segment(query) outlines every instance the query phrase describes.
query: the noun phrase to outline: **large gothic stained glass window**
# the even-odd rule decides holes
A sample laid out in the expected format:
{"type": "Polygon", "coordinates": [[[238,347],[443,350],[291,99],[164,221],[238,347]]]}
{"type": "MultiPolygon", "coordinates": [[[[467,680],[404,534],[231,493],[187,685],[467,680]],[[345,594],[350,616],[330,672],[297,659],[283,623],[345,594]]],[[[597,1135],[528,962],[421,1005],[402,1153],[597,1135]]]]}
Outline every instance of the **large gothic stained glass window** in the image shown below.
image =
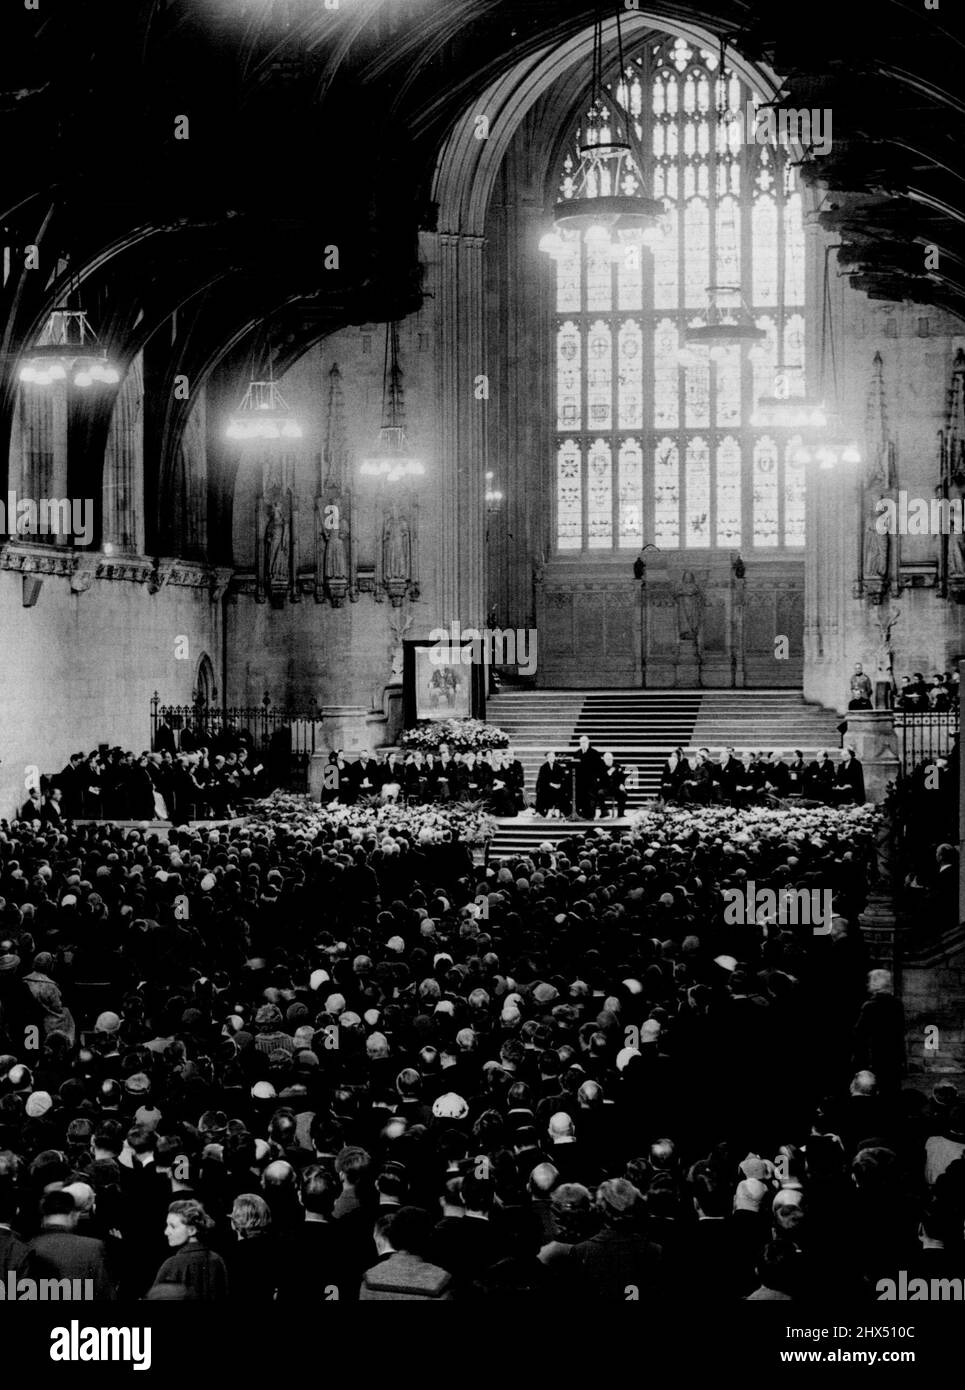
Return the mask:
{"type": "MultiPolygon", "coordinates": [[[[712,548],[790,552],[804,545],[804,477],[783,430],[753,427],[756,398],[773,393],[777,369],[791,368],[799,390],[804,388],[804,238],[802,201],[789,149],[757,144],[746,111],[758,98],[732,71],[720,71],[720,56],[673,37],[643,45],[608,86],[609,98],[629,113],[653,196],[666,200],[666,235],[656,249],[624,248],[616,257],[578,232],[563,232],[565,248],[556,258],[556,543],[559,551],[627,551],[651,540],[663,549],[712,548]],[[685,326],[705,321],[709,286],[737,286],[764,338],[757,346],[731,346],[707,360],[682,367],[676,359],[685,326]]],[[[570,197],[579,148],[594,112],[576,129],[560,175],[557,196],[570,197]]]]}

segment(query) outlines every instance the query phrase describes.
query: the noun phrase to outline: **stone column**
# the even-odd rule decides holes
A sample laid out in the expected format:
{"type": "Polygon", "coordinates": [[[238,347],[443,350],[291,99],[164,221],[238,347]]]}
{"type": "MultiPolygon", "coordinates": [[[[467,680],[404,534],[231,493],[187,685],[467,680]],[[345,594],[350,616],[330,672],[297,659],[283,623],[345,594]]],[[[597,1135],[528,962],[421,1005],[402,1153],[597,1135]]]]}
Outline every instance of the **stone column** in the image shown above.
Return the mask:
{"type": "MultiPolygon", "coordinates": [[[[961,854],[963,837],[965,833],[965,777],[962,766],[961,748],[959,743],[959,843],[960,859],[959,882],[959,923],[965,921],[965,861],[965,856],[961,854]]],[[[960,685],[959,729],[965,728],[965,692],[960,685]]],[[[965,677],[965,658],[958,663],[959,676],[965,677]]]]}
{"type": "Polygon", "coordinates": [[[140,553],[143,548],[143,527],[140,503],[143,473],[143,359],[139,354],[132,363],[116,399],[105,452],[103,495],[103,543],[111,545],[115,553],[129,554],[140,553]]]}
{"type": "Polygon", "coordinates": [[[886,795],[888,783],[896,780],[900,766],[898,743],[891,710],[858,710],[847,713],[846,745],[853,745],[858,759],[862,763],[867,801],[881,803],[886,795]]]}
{"type": "Polygon", "coordinates": [[[439,569],[439,620],[443,626],[455,618],[465,626],[484,626],[483,541],[485,522],[484,481],[486,450],[486,419],[491,380],[484,335],[483,238],[443,232],[433,237],[438,247],[433,279],[438,318],[439,372],[439,448],[436,462],[442,514],[442,532],[435,550],[439,569]]]}

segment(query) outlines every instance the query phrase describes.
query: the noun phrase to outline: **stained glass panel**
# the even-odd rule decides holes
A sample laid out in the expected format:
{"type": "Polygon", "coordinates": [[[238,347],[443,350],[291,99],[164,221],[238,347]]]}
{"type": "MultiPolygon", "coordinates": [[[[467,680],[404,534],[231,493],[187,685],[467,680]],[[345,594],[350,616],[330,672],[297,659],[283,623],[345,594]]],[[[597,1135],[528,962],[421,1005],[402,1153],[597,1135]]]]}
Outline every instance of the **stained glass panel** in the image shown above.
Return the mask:
{"type": "Polygon", "coordinates": [[[705,307],[707,302],[707,288],[709,281],[709,246],[708,211],[706,203],[699,199],[693,199],[688,203],[685,214],[684,240],[685,256],[684,288],[686,306],[691,307],[705,307]]]}
{"type": "Polygon", "coordinates": [[[755,198],[752,216],[753,246],[752,254],[753,264],[753,302],[758,306],[774,305],[777,300],[777,277],[778,273],[777,230],[778,226],[776,205],[772,197],[760,195],[755,198]]]}
{"type": "Polygon", "coordinates": [[[794,454],[800,439],[793,439],[785,446],[784,463],[784,545],[790,547],[803,547],[805,540],[805,517],[806,467],[795,461],[794,454]]]}
{"type": "Polygon", "coordinates": [[[680,543],[680,525],[679,506],[680,502],[679,449],[676,440],[664,436],[655,447],[654,486],[654,537],[656,545],[667,548],[678,548],[680,543]]]}
{"type": "Polygon", "coordinates": [[[639,547],[643,541],[643,454],[637,438],[627,438],[621,443],[619,454],[619,527],[618,544],[622,547],[639,547]]]}
{"type": "Polygon", "coordinates": [[[803,305],[805,301],[805,241],[801,195],[797,192],[791,192],[787,198],[784,211],[785,273],[784,297],[787,305],[803,305]]]}
{"type": "Polygon", "coordinates": [[[671,319],[665,318],[659,321],[654,336],[654,425],[658,428],[676,428],[679,422],[679,395],[678,391],[679,369],[676,357],[678,349],[678,329],[671,319]]]}
{"type": "Polygon", "coordinates": [[[587,395],[588,425],[595,430],[606,430],[612,427],[613,394],[612,389],[612,333],[609,324],[602,320],[595,320],[590,328],[588,342],[587,395]]]}
{"type": "Polygon", "coordinates": [[[685,424],[690,427],[707,427],[710,422],[710,365],[708,361],[695,366],[688,366],[685,371],[685,424]]]}
{"type": "Polygon", "coordinates": [[[778,453],[775,441],[770,437],[764,437],[755,442],[753,458],[753,544],[755,548],[768,548],[778,546],[778,453]]]}
{"type": "Polygon", "coordinates": [[[715,407],[715,423],[720,427],[735,428],[740,426],[742,405],[741,396],[742,374],[742,356],[740,346],[734,345],[721,351],[714,365],[715,378],[713,388],[715,407]]]}
{"type": "Polygon", "coordinates": [[[612,467],[611,448],[608,440],[594,439],[589,452],[588,465],[588,506],[587,510],[588,548],[593,549],[611,548],[613,527],[612,506],[612,467]]]}
{"type": "Polygon", "coordinates": [[[607,310],[611,309],[612,283],[612,264],[609,253],[609,243],[598,244],[592,242],[585,245],[587,287],[586,292],[586,309],[591,310],[607,310]]]}
{"type": "Polygon", "coordinates": [[[658,309],[676,309],[678,305],[678,286],[679,280],[678,267],[679,257],[677,212],[674,208],[665,218],[666,234],[656,249],[653,256],[654,270],[654,307],[658,309]]]}
{"type": "Polygon", "coordinates": [[[557,544],[560,549],[579,549],[582,541],[582,479],[581,450],[575,440],[567,439],[559,446],[557,456],[557,544]]]}
{"type": "Polygon", "coordinates": [[[638,320],[628,320],[620,326],[618,338],[619,405],[618,420],[620,429],[641,429],[643,424],[642,332],[638,320]]]}
{"type": "Polygon", "coordinates": [[[742,520],[741,499],[741,451],[739,443],[734,436],[728,435],[717,445],[715,488],[716,514],[716,544],[723,547],[739,547],[741,543],[742,520]]]}
{"type": "Polygon", "coordinates": [[[581,296],[582,245],[579,233],[566,231],[562,236],[567,248],[565,254],[556,258],[557,294],[557,312],[579,312],[582,306],[581,296]]]}
{"type": "Polygon", "coordinates": [[[642,306],[643,284],[645,270],[649,272],[649,250],[639,244],[631,243],[622,246],[622,257],[617,263],[618,285],[618,309],[623,310],[639,311],[642,306]]]}
{"type": "Polygon", "coordinates": [[[575,323],[567,321],[559,329],[557,335],[557,424],[560,429],[571,430],[580,429],[582,424],[580,403],[581,385],[581,340],[579,331],[575,323]]]}
{"type": "Polygon", "coordinates": [[[707,442],[702,437],[695,437],[688,441],[686,453],[686,517],[685,544],[687,548],[704,547],[710,544],[710,466],[707,442]]]}

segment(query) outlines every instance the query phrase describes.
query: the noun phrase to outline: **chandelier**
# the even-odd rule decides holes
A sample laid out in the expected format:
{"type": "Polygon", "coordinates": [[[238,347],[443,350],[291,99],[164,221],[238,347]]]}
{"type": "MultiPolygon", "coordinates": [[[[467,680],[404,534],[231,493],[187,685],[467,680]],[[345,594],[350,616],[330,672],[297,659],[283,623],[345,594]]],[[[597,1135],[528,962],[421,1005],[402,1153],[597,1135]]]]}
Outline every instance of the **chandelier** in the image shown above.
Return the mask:
{"type": "Polygon", "coordinates": [[[382,421],[379,432],[379,442],[383,452],[361,461],[360,475],[379,477],[393,482],[408,476],[422,476],[426,470],[420,459],[406,454],[405,411],[403,377],[400,361],[398,323],[387,324],[383,377],[382,421]]]}
{"type": "MultiPolygon", "coordinates": [[[[656,246],[664,235],[665,203],[648,196],[638,145],[630,117],[610,95],[603,80],[603,19],[601,10],[594,24],[590,111],[583,132],[578,164],[553,212],[554,229],[540,238],[539,249],[557,260],[566,254],[574,232],[583,234],[588,242],[608,247],[611,260],[622,261],[629,246],[656,246]]],[[[620,75],[625,68],[619,7],[616,11],[616,34],[620,75]]]]}
{"type": "Polygon", "coordinates": [[[759,396],[751,422],[753,426],[766,428],[813,429],[822,429],[828,426],[828,413],[824,399],[807,394],[804,388],[803,365],[797,364],[789,365],[780,363],[775,367],[773,392],[759,396]]]}
{"type": "Polygon", "coordinates": [[[226,430],[227,438],[240,442],[290,440],[301,439],[304,433],[274,381],[269,368],[269,380],[251,380],[237,412],[232,416],[226,430]]]}
{"type": "Polygon", "coordinates": [[[682,345],[677,354],[678,363],[683,366],[700,366],[709,358],[715,361],[724,360],[731,348],[749,345],[751,357],[759,355],[761,345],[766,338],[766,331],[756,325],[739,286],[723,285],[712,285],[707,288],[708,308],[704,319],[684,327],[681,334],[682,345]]]}
{"type": "Polygon", "coordinates": [[[86,390],[96,383],[111,385],[119,383],[121,373],[109,362],[106,352],[97,345],[97,339],[84,309],[71,310],[61,306],[52,311],[35,345],[28,350],[19,372],[19,381],[40,387],[63,381],[86,390]]]}

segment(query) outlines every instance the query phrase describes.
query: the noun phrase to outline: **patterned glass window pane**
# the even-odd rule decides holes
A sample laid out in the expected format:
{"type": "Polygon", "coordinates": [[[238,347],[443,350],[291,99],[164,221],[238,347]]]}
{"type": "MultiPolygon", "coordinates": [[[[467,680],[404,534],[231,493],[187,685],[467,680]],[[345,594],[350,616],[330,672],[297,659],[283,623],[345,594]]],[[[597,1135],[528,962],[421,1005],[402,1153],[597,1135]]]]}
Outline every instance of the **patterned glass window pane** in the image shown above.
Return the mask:
{"type": "Polygon", "coordinates": [[[587,514],[588,536],[588,548],[593,549],[611,548],[613,524],[612,511],[612,465],[610,444],[604,439],[595,439],[590,449],[588,463],[588,507],[587,514]]]}
{"type": "Polygon", "coordinates": [[[680,507],[679,449],[676,440],[664,436],[655,447],[654,488],[655,503],[654,512],[654,540],[659,547],[678,548],[680,543],[680,507]]]}
{"type": "Polygon", "coordinates": [[[753,544],[756,549],[778,546],[778,451],[774,440],[768,436],[758,440],[754,447],[753,462],[753,544]]]}
{"type": "Polygon", "coordinates": [[[586,308],[590,310],[609,310],[611,306],[612,278],[612,264],[609,253],[609,243],[600,244],[590,243],[585,247],[586,261],[586,308]]]}
{"type": "Polygon", "coordinates": [[[752,361],[753,365],[753,395],[755,403],[760,396],[772,393],[777,363],[777,332],[774,319],[769,316],[762,316],[755,320],[757,326],[765,330],[766,338],[756,345],[752,361]]]}
{"type": "Polygon", "coordinates": [[[642,509],[643,505],[643,456],[639,441],[634,438],[626,438],[620,446],[619,457],[619,529],[618,544],[622,547],[640,547],[644,538],[642,509]]]}
{"type": "MultiPolygon", "coordinates": [[[[786,366],[803,368],[805,359],[805,325],[803,315],[796,314],[788,317],[784,327],[784,346],[783,361],[786,366]]],[[[803,386],[803,374],[800,370],[789,374],[790,394],[801,394],[803,386]]]]}
{"type": "Polygon", "coordinates": [[[576,441],[568,439],[559,446],[557,457],[557,544],[560,549],[580,549],[582,542],[582,479],[581,450],[576,441]]]}
{"type": "Polygon", "coordinates": [[[688,203],[685,214],[684,240],[685,254],[685,302],[688,307],[705,307],[707,303],[707,289],[709,281],[709,248],[708,211],[705,201],[694,199],[688,203]]]}
{"type": "Polygon", "coordinates": [[[557,288],[557,311],[562,312],[579,312],[581,308],[582,241],[578,232],[564,232],[563,238],[567,248],[565,254],[556,259],[557,288]]]}
{"type": "Polygon", "coordinates": [[[612,333],[609,324],[602,320],[595,320],[590,328],[588,342],[587,398],[588,424],[591,429],[602,430],[611,428],[613,404],[612,395],[612,333]]]}
{"type": "Polygon", "coordinates": [[[579,429],[582,423],[580,402],[581,386],[581,340],[578,328],[572,321],[567,321],[559,329],[557,335],[557,420],[558,428],[566,430],[579,429]]]}
{"type": "Polygon", "coordinates": [[[679,368],[676,357],[679,346],[677,326],[670,319],[664,318],[658,323],[654,337],[654,423],[657,428],[676,428],[679,421],[679,397],[678,392],[679,368]]]}
{"type": "Polygon", "coordinates": [[[617,262],[618,282],[618,309],[638,311],[642,308],[643,283],[645,266],[649,277],[649,251],[644,247],[631,243],[623,246],[621,259],[617,262]]]}
{"type": "Polygon", "coordinates": [[[793,191],[787,198],[784,213],[785,261],[785,302],[789,305],[803,305],[805,301],[805,241],[801,194],[793,191]]]}
{"type": "Polygon", "coordinates": [[[710,422],[710,366],[709,360],[699,365],[688,366],[685,371],[685,424],[690,427],[707,427],[710,422]]]}
{"type": "Polygon", "coordinates": [[[766,196],[759,196],[755,198],[752,216],[753,240],[753,302],[759,306],[774,305],[777,300],[777,212],[774,198],[766,196]]]}
{"type": "Polygon", "coordinates": [[[741,284],[740,265],[740,218],[737,203],[733,197],[727,196],[720,201],[717,208],[717,253],[715,282],[719,285],[737,285],[741,284]]]}
{"type": "Polygon", "coordinates": [[[639,429],[643,427],[642,351],[642,331],[637,320],[628,320],[620,326],[618,338],[619,407],[619,428],[624,429],[639,429]]]}
{"type": "Polygon", "coordinates": [[[658,309],[676,309],[678,305],[678,286],[679,280],[678,267],[679,257],[677,212],[674,208],[665,218],[666,234],[655,250],[653,257],[654,267],[654,307],[658,309]]]}
{"type": "Polygon", "coordinates": [[[716,543],[722,547],[739,547],[741,543],[742,517],[741,504],[741,452],[739,442],[732,436],[728,435],[717,445],[715,490],[716,510],[716,543]]]}
{"type": "Polygon", "coordinates": [[[710,544],[710,468],[708,447],[704,438],[696,437],[688,441],[686,453],[686,518],[685,547],[704,547],[710,544]]]}
{"type": "Polygon", "coordinates": [[[716,387],[715,391],[716,405],[716,424],[721,427],[738,427],[741,419],[741,348],[735,345],[727,348],[716,362],[716,387]]]}
{"type": "Polygon", "coordinates": [[[785,446],[784,465],[784,545],[790,547],[803,547],[805,540],[805,514],[806,466],[795,461],[793,456],[800,440],[792,440],[785,446]]]}

